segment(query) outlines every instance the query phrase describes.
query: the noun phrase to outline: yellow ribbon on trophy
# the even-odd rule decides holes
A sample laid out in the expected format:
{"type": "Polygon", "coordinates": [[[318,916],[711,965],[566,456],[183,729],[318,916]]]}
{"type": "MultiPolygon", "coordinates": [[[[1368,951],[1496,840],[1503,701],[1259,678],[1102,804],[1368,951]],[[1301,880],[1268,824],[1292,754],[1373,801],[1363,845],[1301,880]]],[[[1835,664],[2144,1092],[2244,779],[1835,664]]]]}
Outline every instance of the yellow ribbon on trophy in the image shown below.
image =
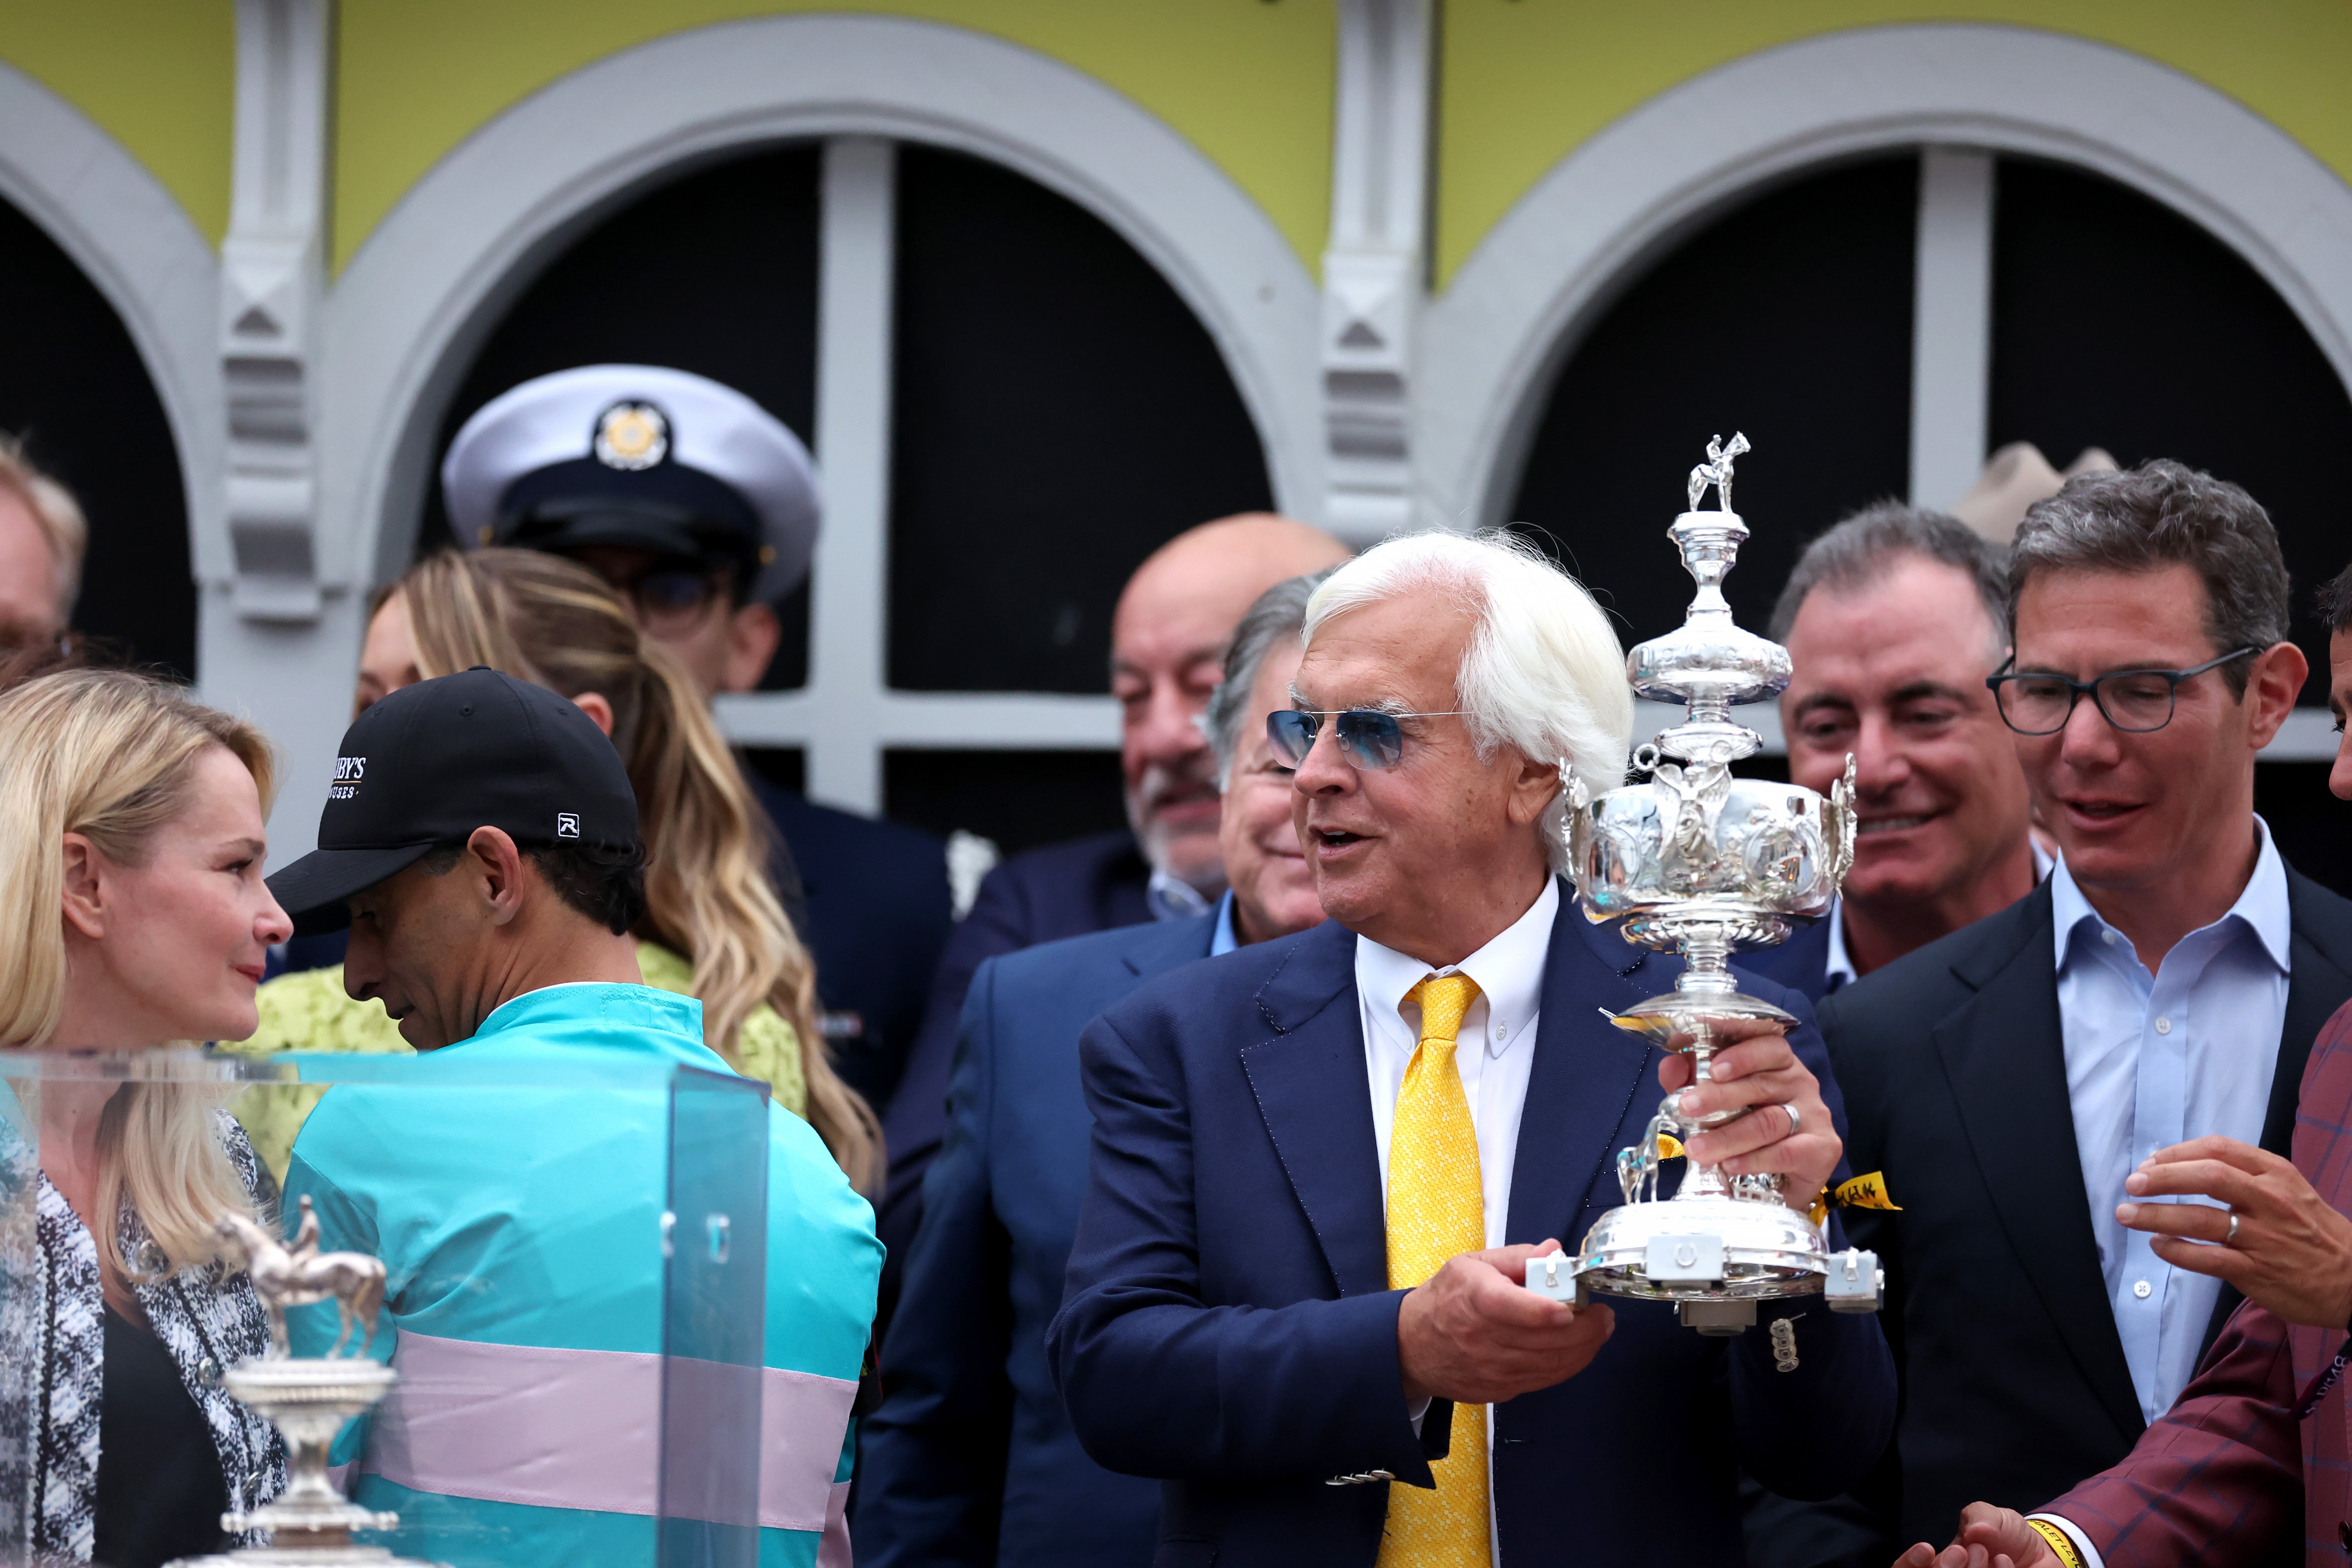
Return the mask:
{"type": "Polygon", "coordinates": [[[1810,1216],[1816,1226],[1822,1225],[1831,1207],[1860,1207],[1901,1213],[1900,1206],[1891,1202],[1882,1172],[1873,1172],[1853,1177],[1833,1188],[1825,1188],[1811,1206],[1810,1216]]]}

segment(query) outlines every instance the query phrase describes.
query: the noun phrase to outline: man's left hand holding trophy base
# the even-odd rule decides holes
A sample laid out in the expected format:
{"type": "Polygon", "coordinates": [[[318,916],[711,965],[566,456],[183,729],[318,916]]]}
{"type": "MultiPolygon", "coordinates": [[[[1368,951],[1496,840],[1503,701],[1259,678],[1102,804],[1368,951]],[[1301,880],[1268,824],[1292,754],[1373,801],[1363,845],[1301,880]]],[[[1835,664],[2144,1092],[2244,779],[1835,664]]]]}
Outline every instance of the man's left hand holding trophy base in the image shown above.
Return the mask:
{"type": "MultiPolygon", "coordinates": [[[[1571,876],[1590,920],[1619,919],[1627,942],[1680,952],[1685,963],[1676,988],[1612,1016],[1675,1050],[1660,1074],[1668,1093],[1641,1143],[1619,1153],[1618,1176],[1627,1204],[1602,1215],[1574,1256],[1555,1253],[1527,1263],[1526,1286],[1544,1297],[1586,1302],[1593,1291],[1676,1302],[1683,1323],[1706,1334],[1735,1334],[1756,1322],[1756,1301],[1822,1291],[1834,1310],[1875,1311],[1884,1280],[1874,1253],[1828,1251],[1820,1209],[1791,1206],[1784,1175],[1740,1158],[1776,1142],[1783,1170],[1800,1141],[1820,1142],[1833,1170],[1839,1144],[1817,1086],[1789,1052],[1781,1031],[1796,1020],[1782,1009],[1740,992],[1727,963],[1732,952],[1786,941],[1792,921],[1828,914],[1853,856],[1853,761],[1829,797],[1792,784],[1734,777],[1730,765],[1761,749],[1762,736],[1730,718],[1731,706],[1776,697],[1791,676],[1787,650],[1737,626],[1721,588],[1748,531],[1729,507],[1734,459],[1749,446],[1738,434],[1727,447],[1716,438],[1690,477],[1688,508],[1668,531],[1698,588],[1682,627],[1634,647],[1627,664],[1636,696],[1685,704],[1687,716],[1636,752],[1633,763],[1652,778],[1591,797],[1563,763],[1571,876]],[[1680,1154],[1689,1161],[1677,1193],[1659,1200],[1661,1165],[1680,1154]],[[1717,510],[1697,510],[1708,487],[1717,490],[1717,510]]],[[[1814,1206],[1813,1186],[1802,1183],[1797,1203],[1814,1206]]]]}

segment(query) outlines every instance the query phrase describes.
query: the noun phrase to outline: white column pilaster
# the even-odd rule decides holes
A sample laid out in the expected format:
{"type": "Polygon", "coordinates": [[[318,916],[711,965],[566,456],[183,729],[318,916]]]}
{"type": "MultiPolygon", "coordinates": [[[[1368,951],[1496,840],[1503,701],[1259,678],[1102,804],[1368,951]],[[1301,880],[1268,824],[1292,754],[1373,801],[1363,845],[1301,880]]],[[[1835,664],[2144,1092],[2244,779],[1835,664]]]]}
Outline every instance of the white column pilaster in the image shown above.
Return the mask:
{"type": "Polygon", "coordinates": [[[321,309],[332,23],[331,0],[237,0],[232,207],[221,257],[216,343],[226,412],[225,480],[226,577],[215,563],[200,585],[198,674],[205,699],[251,716],[278,742],[284,768],[272,838],[273,864],[305,851],[312,842],[337,740],[348,718],[357,628],[345,552],[320,538],[314,441],[321,309]]]}
{"type": "Polygon", "coordinates": [[[1356,543],[1369,543],[1415,522],[1411,426],[1412,344],[1425,289],[1427,174],[1432,105],[1432,6],[1429,0],[1339,0],[1332,221],[1324,263],[1321,359],[1328,480],[1323,522],[1356,543]]]}

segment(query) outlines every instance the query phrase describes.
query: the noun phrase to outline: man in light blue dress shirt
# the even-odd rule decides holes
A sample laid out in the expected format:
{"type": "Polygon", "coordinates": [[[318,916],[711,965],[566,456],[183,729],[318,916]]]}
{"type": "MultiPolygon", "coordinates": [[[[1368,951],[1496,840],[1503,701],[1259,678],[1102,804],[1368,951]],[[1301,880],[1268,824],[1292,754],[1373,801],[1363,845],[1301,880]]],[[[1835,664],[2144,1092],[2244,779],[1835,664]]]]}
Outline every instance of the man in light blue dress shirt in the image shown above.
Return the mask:
{"type": "Polygon", "coordinates": [[[1990,682],[2039,813],[2062,851],[2049,880],[2017,903],[1866,975],[1824,1000],[1819,1016],[1849,1109],[1853,1168],[1882,1171],[1896,1212],[1848,1211],[1851,1234],[1887,1261],[1887,1330],[1906,1386],[1895,1445],[1870,1498],[1881,1534],[1865,1549],[1816,1560],[1884,1563],[1912,1542],[1949,1540],[1964,1504],[2033,1509],[2116,1462],[2176,1397],[2237,1296],[2207,1276],[2170,1267],[2115,1218],[2126,1176],[2153,1151],[2212,1132],[2286,1152],[2303,1067],[2320,1026],[2352,994],[2352,905],[2286,867],[2252,805],[2255,757],[2290,714],[2308,666],[2288,636],[2290,586],[2273,529],[2259,504],[2237,487],[2160,460],[2126,472],[2080,476],[2027,514],[2009,565],[2011,657],[1990,682]]]}

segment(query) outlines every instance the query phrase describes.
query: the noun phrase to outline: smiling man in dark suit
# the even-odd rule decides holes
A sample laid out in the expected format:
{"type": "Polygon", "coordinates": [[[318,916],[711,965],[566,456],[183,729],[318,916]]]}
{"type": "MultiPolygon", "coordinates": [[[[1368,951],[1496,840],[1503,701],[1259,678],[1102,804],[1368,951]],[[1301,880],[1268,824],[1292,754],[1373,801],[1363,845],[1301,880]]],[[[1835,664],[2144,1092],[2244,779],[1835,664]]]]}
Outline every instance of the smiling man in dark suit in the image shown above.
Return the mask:
{"type": "MultiPolygon", "coordinates": [[[[1622,652],[1601,610],[1556,567],[1503,539],[1432,533],[1389,541],[1334,574],[1311,601],[1292,708],[1269,721],[1276,750],[1296,765],[1294,815],[1329,923],[1192,966],[1146,985],[1088,1026],[1079,1048],[1095,1130],[1089,1187],[1049,1352],[1076,1430],[1098,1463],[1163,1480],[1158,1563],[1423,1568],[1738,1561],[1735,1461],[1789,1495],[1822,1496],[1845,1487],[1878,1455],[1893,1419],[1891,1363],[1871,1319],[1832,1315],[1818,1297],[1763,1303],[1758,1330],[1730,1340],[1695,1336],[1660,1302],[1569,1307],[1521,1289],[1525,1266],[1620,1202],[1612,1156],[1643,1137],[1659,1083],[1680,1087],[1688,1068],[1600,1016],[1671,984],[1675,966],[1588,923],[1559,882],[1564,757],[1591,789],[1621,782],[1632,715],[1622,652]],[[1776,1333],[1797,1364],[1776,1371],[1776,1333]]],[[[1755,1034],[1716,1058],[1714,1081],[1686,1090],[1686,1110],[1758,1109],[1692,1141],[1692,1157],[1786,1176],[1791,1193],[1814,1193],[1840,1164],[1832,1087],[1802,998],[1760,980],[1749,987],[1800,1016],[1793,1036],[1755,1034]]]]}
{"type": "Polygon", "coordinates": [[[1160,1489],[1095,1466],[1076,1443],[1045,1359],[1045,1330],[1057,1306],[1085,1185],[1089,1122],[1078,1082],[1077,1039],[1088,1020],[1148,980],[1188,963],[1314,926],[1323,918],[1291,815],[1290,769],[1270,752],[1265,716],[1287,703],[1308,594],[1328,572],[1283,581],[1261,596],[1234,631],[1203,726],[1216,759],[1221,798],[1220,852],[1230,887],[1214,911],[1047,943],[982,963],[965,1002],[945,1142],[926,1180],[924,1215],[907,1264],[907,1288],[881,1356],[886,1403],[864,1426],[854,1541],[863,1568],[1015,1563],[1026,1568],[1145,1568],[1154,1553],[1160,1489]]]}
{"type": "Polygon", "coordinates": [[[1885,1562],[1904,1543],[1948,1539],[1965,1503],[2032,1508],[2120,1459],[2179,1395],[2235,1299],[2217,1279],[2175,1267],[2115,1215],[2133,1169],[2158,1150],[2211,1134],[2286,1153],[2305,1058],[2322,1023],[2352,994],[2352,905],[2286,868],[2253,805],[2254,759],[2292,710],[2307,663],[2288,637],[2288,578],[2268,516],[2242,489],[2161,460],[2127,472],[2081,476],[2029,512],[2012,549],[2009,588],[2014,658],[1995,688],[2040,812],[2063,850],[2052,877],[2017,904],[1895,963],[1823,1001],[1821,1018],[1852,1116],[1854,1164],[1882,1171],[1899,1212],[1856,1216],[1857,1242],[1877,1248],[1888,1269],[1887,1331],[1906,1379],[1905,1412],[1881,1497],[1882,1537],[1862,1561],[1885,1562]]]}

